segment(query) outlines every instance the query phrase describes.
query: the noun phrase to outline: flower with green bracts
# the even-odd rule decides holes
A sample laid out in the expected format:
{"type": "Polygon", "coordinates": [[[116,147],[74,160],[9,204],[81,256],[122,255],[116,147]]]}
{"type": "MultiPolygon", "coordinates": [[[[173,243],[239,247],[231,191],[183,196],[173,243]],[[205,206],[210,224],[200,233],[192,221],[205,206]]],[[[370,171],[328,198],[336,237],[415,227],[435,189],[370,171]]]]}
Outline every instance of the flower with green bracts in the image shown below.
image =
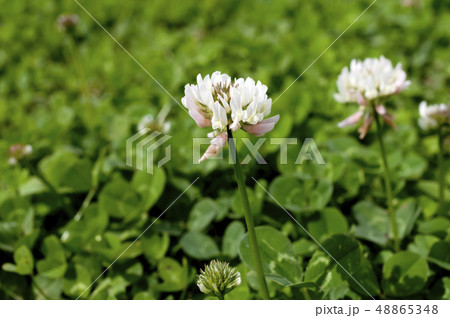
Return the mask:
{"type": "Polygon", "coordinates": [[[197,284],[200,290],[204,293],[210,295],[215,296],[223,300],[225,295],[230,292],[235,288],[240,285],[241,281],[240,274],[236,268],[232,267],[226,262],[216,260],[212,260],[209,265],[206,266],[204,270],[200,270],[201,275],[198,275],[197,284]]]}

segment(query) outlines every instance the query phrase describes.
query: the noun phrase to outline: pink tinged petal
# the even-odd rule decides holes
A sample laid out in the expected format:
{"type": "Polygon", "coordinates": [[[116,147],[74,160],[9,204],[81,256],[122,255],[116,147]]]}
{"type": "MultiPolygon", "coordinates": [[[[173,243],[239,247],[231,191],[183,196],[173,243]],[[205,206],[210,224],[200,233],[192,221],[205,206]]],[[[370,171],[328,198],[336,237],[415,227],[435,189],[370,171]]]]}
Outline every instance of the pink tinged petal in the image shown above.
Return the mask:
{"type": "Polygon", "coordinates": [[[345,119],[342,121],[338,123],[338,127],[340,127],[340,128],[356,124],[357,123],[360,121],[364,113],[363,111],[358,111],[345,119]]]}
{"type": "Polygon", "coordinates": [[[376,108],[377,113],[382,116],[383,120],[394,129],[398,129],[397,128],[394,122],[395,118],[392,114],[388,113],[384,106],[382,105],[378,105],[376,108]]]}
{"type": "Polygon", "coordinates": [[[357,96],[357,103],[362,106],[367,106],[368,104],[368,102],[361,93],[359,90],[356,94],[357,96]]]}
{"type": "Polygon", "coordinates": [[[205,117],[201,110],[198,107],[196,103],[193,99],[191,95],[187,95],[186,98],[186,103],[189,110],[190,115],[195,121],[200,128],[207,127],[211,126],[211,120],[205,117]]]}
{"type": "Polygon", "coordinates": [[[206,151],[200,159],[199,162],[201,162],[205,160],[218,154],[220,151],[225,145],[227,141],[227,134],[228,133],[224,132],[215,137],[212,141],[211,139],[211,144],[207,149],[206,151]]]}
{"type": "Polygon", "coordinates": [[[195,111],[190,109],[189,112],[190,116],[194,119],[199,128],[210,127],[211,125],[211,120],[209,119],[204,118],[201,114],[195,111]]]}
{"type": "Polygon", "coordinates": [[[210,145],[207,149],[205,153],[203,155],[199,160],[199,163],[205,160],[218,154],[219,153],[221,148],[215,145],[210,145]]]}
{"type": "Polygon", "coordinates": [[[366,115],[364,119],[363,123],[359,129],[358,130],[358,131],[360,134],[359,138],[363,140],[370,129],[373,122],[374,117],[371,115],[366,115]]]}
{"type": "Polygon", "coordinates": [[[230,125],[230,129],[233,131],[237,131],[241,126],[239,122],[240,121],[235,121],[230,125]]]}
{"type": "Polygon", "coordinates": [[[382,105],[378,105],[377,107],[376,105],[376,110],[378,114],[380,114],[382,116],[386,114],[387,114],[387,112],[386,108],[382,105]]]}
{"type": "Polygon", "coordinates": [[[211,144],[218,146],[223,148],[226,144],[228,137],[228,136],[227,132],[224,132],[218,135],[212,140],[211,139],[211,144]]]}
{"type": "Polygon", "coordinates": [[[279,119],[279,115],[276,115],[276,116],[263,120],[258,123],[254,125],[243,125],[242,128],[245,131],[257,137],[259,137],[272,130],[279,119]]]}
{"type": "Polygon", "coordinates": [[[395,118],[392,114],[388,113],[386,113],[386,114],[382,116],[383,120],[395,130],[397,129],[397,128],[394,122],[395,118]]]}

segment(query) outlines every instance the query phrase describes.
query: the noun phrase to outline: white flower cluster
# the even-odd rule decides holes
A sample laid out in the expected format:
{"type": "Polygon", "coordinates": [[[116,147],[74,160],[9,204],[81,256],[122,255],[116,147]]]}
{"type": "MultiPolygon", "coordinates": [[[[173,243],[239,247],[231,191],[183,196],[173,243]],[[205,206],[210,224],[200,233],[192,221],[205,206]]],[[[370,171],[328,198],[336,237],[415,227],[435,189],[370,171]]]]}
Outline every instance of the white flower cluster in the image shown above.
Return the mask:
{"type": "Polygon", "coordinates": [[[343,127],[356,124],[363,119],[363,122],[359,129],[360,137],[362,140],[369,131],[375,116],[380,116],[388,124],[395,129],[394,118],[381,103],[383,97],[399,93],[410,85],[410,81],[406,80],[406,73],[404,72],[400,63],[394,68],[392,62],[383,56],[378,59],[374,58],[368,58],[363,61],[359,60],[352,60],[350,68],[346,67],[343,69],[337,80],[338,93],[334,95],[336,101],[344,103],[351,102],[355,102],[360,105],[360,109],[337,125],[343,127]],[[374,108],[370,107],[369,101],[373,101],[377,104],[373,104],[374,108]]]}
{"type": "Polygon", "coordinates": [[[368,104],[368,101],[399,93],[410,85],[410,81],[406,80],[406,74],[402,68],[401,62],[394,67],[391,61],[383,56],[378,59],[374,58],[368,58],[363,61],[359,60],[351,60],[350,68],[345,67],[339,76],[337,81],[338,93],[334,95],[336,101],[344,103],[351,102],[355,102],[364,106],[368,104]]]}
{"type": "Polygon", "coordinates": [[[9,151],[8,162],[11,165],[16,165],[21,161],[28,158],[32,153],[34,148],[30,145],[22,144],[14,144],[9,147],[9,151]]]}
{"type": "Polygon", "coordinates": [[[139,122],[137,126],[137,130],[142,134],[144,133],[145,129],[150,129],[155,131],[159,131],[163,133],[168,133],[171,125],[170,122],[164,122],[160,120],[154,118],[151,114],[146,114],[148,115],[143,116],[139,122]]]}
{"type": "Polygon", "coordinates": [[[279,119],[278,115],[267,119],[263,119],[270,114],[272,101],[267,95],[267,86],[263,85],[259,80],[256,84],[253,79],[249,78],[245,79],[239,78],[232,81],[229,75],[218,72],[214,72],[211,76],[207,75],[203,78],[200,74],[197,77],[197,84],[187,84],[185,87],[185,96],[181,99],[182,103],[189,111],[190,116],[193,118],[199,127],[212,127],[213,132],[207,135],[213,139],[210,147],[199,161],[202,161],[218,153],[226,143],[228,137],[227,130],[237,131],[240,128],[256,136],[260,136],[272,130],[279,119]]]}
{"type": "Polygon", "coordinates": [[[420,127],[424,130],[436,129],[441,125],[446,123],[450,124],[450,109],[447,105],[443,104],[427,105],[428,102],[422,101],[419,106],[419,111],[420,117],[418,122],[420,127]]]}

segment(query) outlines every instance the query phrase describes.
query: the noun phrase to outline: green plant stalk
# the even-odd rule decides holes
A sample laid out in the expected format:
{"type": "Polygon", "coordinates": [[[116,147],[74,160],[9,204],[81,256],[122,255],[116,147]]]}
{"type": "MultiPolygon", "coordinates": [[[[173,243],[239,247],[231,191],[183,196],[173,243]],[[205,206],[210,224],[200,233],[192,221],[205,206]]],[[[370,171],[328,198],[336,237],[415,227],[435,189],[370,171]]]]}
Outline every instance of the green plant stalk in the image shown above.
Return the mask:
{"type": "Polygon", "coordinates": [[[217,296],[219,300],[224,300],[224,296],[221,292],[219,295],[220,296],[217,296]]]}
{"type": "Polygon", "coordinates": [[[375,104],[372,104],[373,110],[374,115],[377,128],[377,138],[379,143],[384,169],[384,177],[388,211],[394,240],[394,245],[395,251],[399,251],[400,247],[400,243],[399,240],[397,223],[395,213],[393,206],[393,198],[390,179],[387,158],[382,136],[382,129],[378,113],[377,113],[375,108],[375,104]]]}
{"type": "Polygon", "coordinates": [[[232,134],[231,130],[228,130],[228,139],[230,150],[235,156],[234,165],[235,173],[244,208],[244,212],[245,218],[248,234],[249,242],[253,257],[261,295],[264,300],[269,300],[269,295],[265,278],[261,260],[257,241],[253,217],[250,210],[250,206],[247,193],[243,174],[240,162],[238,156],[235,143],[232,134]]]}
{"type": "Polygon", "coordinates": [[[438,164],[439,174],[438,178],[439,182],[439,203],[440,209],[443,209],[444,204],[445,200],[445,177],[444,156],[444,141],[443,128],[441,124],[438,129],[438,141],[439,145],[438,160],[438,164]]]}

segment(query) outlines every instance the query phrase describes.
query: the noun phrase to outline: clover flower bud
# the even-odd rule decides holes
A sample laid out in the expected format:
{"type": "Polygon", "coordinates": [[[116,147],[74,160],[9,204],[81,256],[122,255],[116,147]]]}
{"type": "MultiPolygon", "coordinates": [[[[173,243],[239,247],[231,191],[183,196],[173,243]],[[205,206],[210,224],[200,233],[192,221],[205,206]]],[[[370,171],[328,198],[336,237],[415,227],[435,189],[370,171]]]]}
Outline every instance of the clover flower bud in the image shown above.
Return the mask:
{"type": "Polygon", "coordinates": [[[204,293],[210,295],[215,296],[223,300],[225,295],[230,292],[235,288],[241,283],[240,274],[235,267],[230,267],[228,263],[216,260],[212,260],[209,265],[205,266],[205,270],[200,270],[201,275],[198,275],[197,284],[200,290],[204,293]]]}
{"type": "Polygon", "coordinates": [[[17,144],[15,144],[10,146],[9,150],[8,161],[10,165],[17,165],[21,160],[25,159],[31,155],[33,150],[31,145],[17,144]]]}
{"type": "Polygon", "coordinates": [[[79,23],[79,19],[78,15],[74,14],[62,14],[58,17],[57,22],[58,28],[62,31],[73,31],[78,24],[79,23]]]}

